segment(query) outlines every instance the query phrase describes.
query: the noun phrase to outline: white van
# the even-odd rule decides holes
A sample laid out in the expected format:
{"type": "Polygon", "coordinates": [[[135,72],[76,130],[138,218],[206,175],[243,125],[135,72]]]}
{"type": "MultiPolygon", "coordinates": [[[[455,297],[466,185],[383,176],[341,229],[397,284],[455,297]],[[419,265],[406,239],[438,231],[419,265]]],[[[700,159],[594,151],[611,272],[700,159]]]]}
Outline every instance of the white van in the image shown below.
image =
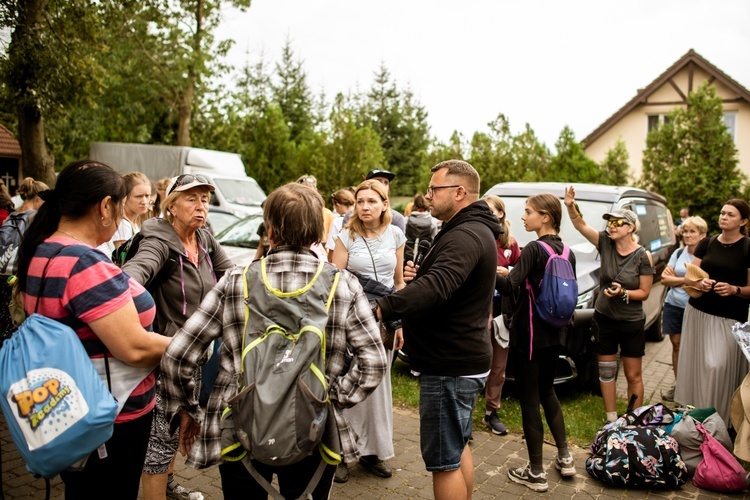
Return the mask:
{"type": "Polygon", "coordinates": [[[205,176],[216,188],[211,198],[211,205],[222,209],[241,217],[262,212],[261,203],[266,199],[266,194],[254,179],[248,176],[239,154],[181,146],[152,145],[108,142],[91,142],[90,147],[90,158],[108,165],[123,174],[138,171],[143,173],[154,182],[165,177],[171,178],[183,174],[199,174],[205,176]]]}

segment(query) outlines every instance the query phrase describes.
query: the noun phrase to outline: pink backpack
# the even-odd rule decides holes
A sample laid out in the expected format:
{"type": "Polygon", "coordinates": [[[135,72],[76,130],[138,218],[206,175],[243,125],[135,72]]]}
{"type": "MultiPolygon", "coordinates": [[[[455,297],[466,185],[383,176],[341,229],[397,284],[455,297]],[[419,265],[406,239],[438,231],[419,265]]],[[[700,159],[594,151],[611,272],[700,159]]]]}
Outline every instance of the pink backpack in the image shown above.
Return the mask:
{"type": "Polygon", "coordinates": [[[706,430],[701,424],[697,422],[696,427],[703,436],[704,440],[700,447],[703,457],[697,468],[693,478],[693,484],[699,488],[722,492],[735,492],[740,491],[748,487],[747,473],[734,456],[712,436],[706,430]]]}

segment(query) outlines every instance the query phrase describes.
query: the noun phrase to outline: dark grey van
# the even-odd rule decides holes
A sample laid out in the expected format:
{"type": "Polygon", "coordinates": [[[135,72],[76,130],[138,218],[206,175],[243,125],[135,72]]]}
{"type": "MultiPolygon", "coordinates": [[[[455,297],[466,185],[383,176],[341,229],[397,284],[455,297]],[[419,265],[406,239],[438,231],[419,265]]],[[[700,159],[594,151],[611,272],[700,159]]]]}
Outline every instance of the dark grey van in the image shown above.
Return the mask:
{"type": "MultiPolygon", "coordinates": [[[[661,328],[661,311],[667,288],[661,282],[661,275],[676,244],[673,221],[663,196],[645,190],[629,187],[573,183],[576,191],[576,200],[583,216],[589,225],[600,231],[605,229],[606,222],[601,215],[616,209],[625,208],[635,212],[640,220],[639,244],[651,252],[656,270],[655,280],[649,298],[644,303],[646,334],[647,340],[658,341],[663,339],[661,328]]],[[[560,383],[575,379],[582,385],[596,387],[597,368],[590,326],[594,303],[599,293],[600,256],[597,251],[573,226],[564,207],[560,236],[576,255],[579,293],[575,325],[569,330],[564,351],[560,359],[555,382],[560,383]]],[[[563,199],[565,187],[571,183],[522,183],[508,182],[494,185],[485,193],[499,196],[505,202],[507,219],[511,225],[511,233],[521,247],[536,238],[535,232],[525,232],[520,218],[524,211],[526,198],[537,193],[553,193],[563,199]]]]}

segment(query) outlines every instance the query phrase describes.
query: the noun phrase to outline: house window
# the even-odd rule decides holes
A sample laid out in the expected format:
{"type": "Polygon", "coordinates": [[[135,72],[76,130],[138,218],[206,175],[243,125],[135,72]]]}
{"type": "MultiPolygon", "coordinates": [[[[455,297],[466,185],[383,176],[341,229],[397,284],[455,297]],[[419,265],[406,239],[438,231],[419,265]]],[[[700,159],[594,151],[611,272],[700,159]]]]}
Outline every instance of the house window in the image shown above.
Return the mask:
{"type": "Polygon", "coordinates": [[[663,114],[657,114],[653,115],[647,115],[648,123],[647,121],[648,127],[648,131],[649,133],[656,129],[664,123],[668,123],[670,119],[667,115],[663,114]]]}
{"type": "Polygon", "coordinates": [[[723,116],[724,116],[724,123],[728,131],[732,138],[736,141],[736,124],[737,112],[725,112],[723,116]]]}

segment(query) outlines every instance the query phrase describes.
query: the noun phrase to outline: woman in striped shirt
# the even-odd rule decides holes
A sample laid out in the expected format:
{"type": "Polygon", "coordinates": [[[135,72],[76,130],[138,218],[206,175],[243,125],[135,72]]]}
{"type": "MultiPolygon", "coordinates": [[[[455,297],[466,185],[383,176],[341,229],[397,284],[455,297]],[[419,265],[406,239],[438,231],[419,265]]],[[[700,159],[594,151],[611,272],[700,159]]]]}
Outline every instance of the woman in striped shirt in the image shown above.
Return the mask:
{"type": "Polygon", "coordinates": [[[45,201],[26,233],[19,252],[18,281],[26,314],[39,313],[69,326],[79,335],[95,365],[108,358],[112,383],[109,387],[119,404],[113,436],[90,456],[83,470],[61,472],[66,498],[99,498],[103,496],[132,499],[137,498],[140,476],[147,445],[155,398],[155,377],[154,370],[171,339],[150,331],[155,312],[153,300],[144,288],[125,274],[97,247],[112,237],[122,217],[122,201],[126,193],[122,178],[111,167],[89,160],[81,160],[67,166],[59,175],[55,189],[40,194],[45,201]]]}

